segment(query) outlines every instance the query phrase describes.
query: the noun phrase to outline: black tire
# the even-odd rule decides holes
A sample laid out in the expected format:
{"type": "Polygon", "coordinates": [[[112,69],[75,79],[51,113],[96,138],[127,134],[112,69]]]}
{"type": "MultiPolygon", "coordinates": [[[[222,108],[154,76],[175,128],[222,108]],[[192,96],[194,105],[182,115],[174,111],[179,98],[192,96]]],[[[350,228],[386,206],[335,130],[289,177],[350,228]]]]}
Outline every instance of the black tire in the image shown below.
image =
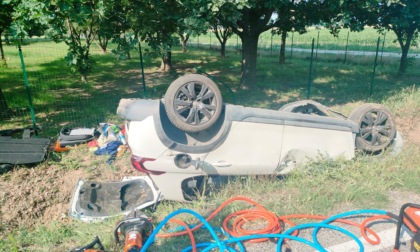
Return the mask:
{"type": "Polygon", "coordinates": [[[300,101],[297,101],[286,104],[279,109],[279,111],[290,112],[295,113],[308,114],[324,116],[329,116],[328,110],[321,104],[317,102],[310,100],[304,100],[300,101]]]}
{"type": "Polygon", "coordinates": [[[396,135],[396,126],[395,119],[391,112],[384,106],[379,104],[368,103],[362,105],[351,112],[348,118],[358,124],[359,128],[359,132],[356,137],[356,148],[371,153],[376,153],[385,150],[393,141],[396,135]]]}
{"type": "Polygon", "coordinates": [[[188,74],[177,79],[170,85],[165,94],[164,101],[166,113],[170,121],[178,128],[184,131],[191,132],[198,132],[209,128],[216,122],[220,115],[222,110],[222,96],[216,84],[210,79],[202,75],[196,74],[188,74]]]}
{"type": "Polygon", "coordinates": [[[13,165],[11,164],[0,164],[0,175],[5,173],[13,169],[13,165]]]}

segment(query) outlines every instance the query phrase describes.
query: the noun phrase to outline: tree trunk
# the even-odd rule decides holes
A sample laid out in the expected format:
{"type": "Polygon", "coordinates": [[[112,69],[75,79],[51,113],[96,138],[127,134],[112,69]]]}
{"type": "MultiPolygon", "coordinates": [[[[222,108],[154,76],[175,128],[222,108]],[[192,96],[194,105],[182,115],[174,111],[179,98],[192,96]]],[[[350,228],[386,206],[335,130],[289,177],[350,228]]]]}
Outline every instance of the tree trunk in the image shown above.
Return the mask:
{"type": "Polygon", "coordinates": [[[410,47],[411,42],[413,37],[416,30],[415,28],[411,28],[413,29],[409,29],[406,35],[406,39],[404,44],[404,42],[402,33],[395,30],[394,31],[397,36],[397,39],[400,45],[402,51],[402,55],[401,55],[399,68],[398,72],[398,76],[402,76],[405,72],[407,68],[408,64],[408,54],[410,47]]]}
{"type": "Polygon", "coordinates": [[[131,46],[131,37],[130,37],[128,42],[127,43],[127,39],[124,34],[125,39],[124,37],[126,44],[127,48],[126,49],[127,59],[130,60],[131,58],[130,50],[131,46]]]}
{"type": "Polygon", "coordinates": [[[408,62],[408,54],[409,48],[407,47],[403,47],[402,50],[402,54],[400,59],[400,63],[398,72],[398,76],[402,76],[405,72],[407,68],[408,62]]]}
{"type": "Polygon", "coordinates": [[[3,32],[4,31],[0,31],[0,67],[4,65],[7,66],[7,63],[6,62],[3,48],[1,35],[3,32]]]}
{"type": "Polygon", "coordinates": [[[184,39],[182,42],[182,52],[185,52],[183,53],[187,52],[187,43],[184,39]]]}
{"type": "Polygon", "coordinates": [[[101,48],[102,53],[106,53],[108,41],[109,41],[106,37],[102,38],[99,34],[97,41],[96,39],[94,40],[97,45],[101,48]]]}
{"type": "Polygon", "coordinates": [[[262,1],[257,1],[255,7],[251,8],[243,8],[241,11],[241,19],[237,20],[231,27],[236,34],[241,38],[242,44],[242,74],[240,83],[251,89],[256,88],[256,80],[257,58],[258,42],[260,34],[272,28],[270,24],[270,19],[274,10],[262,1]]]}
{"type": "Polygon", "coordinates": [[[189,35],[188,33],[185,37],[183,34],[179,34],[182,47],[182,52],[185,52],[183,53],[187,52],[187,43],[189,39],[189,35]]]}
{"type": "Polygon", "coordinates": [[[163,55],[162,56],[161,64],[160,69],[160,71],[170,71],[172,68],[171,56],[171,51],[169,50],[163,55]]]}
{"type": "Polygon", "coordinates": [[[218,25],[214,25],[212,28],[215,35],[219,42],[221,47],[220,54],[221,58],[226,58],[226,44],[228,39],[233,33],[231,28],[229,28],[219,27],[218,25]]]}
{"type": "Polygon", "coordinates": [[[221,58],[224,58],[222,59],[226,58],[226,41],[223,41],[221,44],[221,49],[220,54],[221,58]]]}
{"type": "Polygon", "coordinates": [[[282,31],[281,36],[281,43],[280,52],[279,63],[280,65],[285,64],[285,50],[287,34],[287,31],[282,31]]]}
{"type": "Polygon", "coordinates": [[[256,85],[256,75],[257,57],[257,53],[259,34],[248,33],[247,35],[246,33],[241,37],[242,43],[242,74],[240,83],[253,89],[256,85]]]}
{"type": "Polygon", "coordinates": [[[5,42],[8,47],[10,44],[9,34],[7,33],[6,32],[5,38],[5,42]]]}

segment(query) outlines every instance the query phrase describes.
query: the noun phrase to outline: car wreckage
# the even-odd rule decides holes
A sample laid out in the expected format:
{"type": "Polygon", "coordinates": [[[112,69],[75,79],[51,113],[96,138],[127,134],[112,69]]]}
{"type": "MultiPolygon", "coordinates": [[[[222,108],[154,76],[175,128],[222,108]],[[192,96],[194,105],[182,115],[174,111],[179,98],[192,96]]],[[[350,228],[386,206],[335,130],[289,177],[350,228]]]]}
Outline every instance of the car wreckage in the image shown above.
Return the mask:
{"type": "Polygon", "coordinates": [[[227,176],[247,175],[284,174],[290,171],[294,166],[320,157],[353,159],[357,151],[375,154],[383,151],[394,144],[398,136],[394,115],[383,105],[370,103],[359,106],[347,117],[311,100],[292,102],[277,110],[247,107],[223,103],[221,94],[216,84],[205,76],[197,74],[189,74],[176,79],[168,88],[164,98],[155,100],[139,99],[122,99],[116,113],[127,122],[125,124],[128,144],[132,152],[131,161],[134,168],[148,175],[166,199],[183,201],[193,199],[197,192],[202,192],[206,186],[218,186],[227,176]]]}

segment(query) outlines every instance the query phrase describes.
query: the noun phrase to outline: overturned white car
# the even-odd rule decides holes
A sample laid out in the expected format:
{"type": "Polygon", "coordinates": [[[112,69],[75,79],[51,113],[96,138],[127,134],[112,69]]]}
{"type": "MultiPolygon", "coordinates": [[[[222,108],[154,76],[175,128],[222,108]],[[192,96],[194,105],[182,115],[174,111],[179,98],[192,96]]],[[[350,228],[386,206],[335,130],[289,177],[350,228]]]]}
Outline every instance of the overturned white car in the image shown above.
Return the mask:
{"type": "Polygon", "coordinates": [[[355,155],[356,149],[371,153],[381,152],[392,144],[397,134],[394,117],[387,108],[379,104],[364,104],[353,111],[348,118],[314,101],[301,101],[288,104],[278,110],[260,109],[228,104],[224,104],[216,84],[209,78],[195,73],[178,78],[170,86],[162,100],[128,99],[121,100],[117,112],[119,116],[126,120],[126,131],[129,145],[132,152],[131,160],[134,168],[149,175],[166,199],[179,200],[189,200],[209,183],[216,185],[226,176],[276,174],[286,173],[293,165],[321,156],[332,158],[342,157],[351,160],[355,155]]]}

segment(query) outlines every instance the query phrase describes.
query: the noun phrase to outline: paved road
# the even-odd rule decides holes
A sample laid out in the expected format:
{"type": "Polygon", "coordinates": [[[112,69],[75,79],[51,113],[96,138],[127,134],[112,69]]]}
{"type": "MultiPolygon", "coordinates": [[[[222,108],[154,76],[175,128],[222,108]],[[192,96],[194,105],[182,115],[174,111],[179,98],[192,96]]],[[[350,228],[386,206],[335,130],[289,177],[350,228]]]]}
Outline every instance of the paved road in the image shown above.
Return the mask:
{"type": "MultiPolygon", "coordinates": [[[[317,237],[322,246],[329,252],[357,252],[361,251],[359,245],[353,240],[348,237],[334,231],[321,229],[317,237]]],[[[371,227],[376,230],[381,242],[377,245],[372,245],[366,241],[363,237],[359,237],[359,238],[363,245],[363,252],[389,252],[393,251],[395,241],[396,227],[394,223],[384,223],[379,229],[386,227],[388,228],[381,231],[378,230],[378,227],[371,227]]],[[[268,252],[277,252],[275,242],[265,242],[263,243],[246,243],[247,252],[259,252],[263,251],[268,252]]],[[[400,237],[400,252],[410,252],[412,233],[405,228],[403,228],[400,237]]],[[[286,250],[284,245],[282,251],[298,252],[307,251],[314,251],[313,248],[298,242],[289,241],[290,250],[286,250]]],[[[299,237],[312,241],[312,230],[305,230],[299,233],[299,237]]],[[[355,229],[352,229],[352,233],[356,234],[361,232],[355,229]]]]}
{"type": "MultiPolygon", "coordinates": [[[[375,56],[377,52],[371,51],[354,51],[348,50],[346,55],[356,55],[375,56]]],[[[345,50],[318,50],[317,53],[320,54],[345,54],[345,50]]],[[[384,53],[380,52],[379,51],[378,56],[389,57],[401,58],[401,53],[383,52],[384,53]]],[[[294,48],[293,49],[294,52],[305,52],[310,53],[311,51],[310,49],[294,48]]],[[[420,54],[409,54],[410,59],[411,58],[420,58],[420,54]]],[[[316,52],[316,50],[313,51],[316,52]]]]}

